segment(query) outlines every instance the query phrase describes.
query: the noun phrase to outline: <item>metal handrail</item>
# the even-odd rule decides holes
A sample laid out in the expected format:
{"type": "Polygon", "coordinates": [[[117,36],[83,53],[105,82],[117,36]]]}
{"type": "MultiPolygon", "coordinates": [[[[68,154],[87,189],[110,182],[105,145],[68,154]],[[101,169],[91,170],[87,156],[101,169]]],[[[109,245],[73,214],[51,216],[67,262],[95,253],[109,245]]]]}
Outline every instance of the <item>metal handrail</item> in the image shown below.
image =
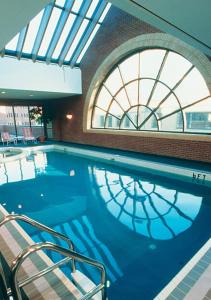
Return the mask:
{"type": "MultiPolygon", "coordinates": [[[[38,222],[24,215],[16,214],[8,214],[10,215],[6,215],[0,223],[0,227],[11,221],[18,221],[16,220],[22,221],[50,234],[58,238],[60,238],[66,241],[68,245],[70,250],[74,251],[74,245],[72,241],[66,236],[61,233],[58,232],[41,223],[38,222]]],[[[76,269],[75,266],[75,262],[73,258],[72,261],[72,270],[74,273],[76,269]]]]}
{"type": "Polygon", "coordinates": [[[102,291],[102,300],[106,300],[106,273],[104,265],[94,260],[87,257],[76,252],[62,247],[52,243],[47,242],[45,243],[40,243],[31,245],[23,250],[16,258],[12,263],[11,268],[12,275],[11,278],[11,289],[13,292],[13,296],[15,300],[22,300],[20,288],[28,284],[46,274],[51,271],[52,271],[62,264],[63,264],[69,261],[69,259],[75,260],[86,263],[100,269],[101,273],[101,282],[89,292],[82,296],[81,300],[87,300],[100,291],[102,291]],[[21,282],[18,282],[18,272],[23,262],[33,253],[45,249],[54,251],[59,253],[66,257],[66,259],[63,259],[62,262],[63,263],[59,262],[54,265],[43,270],[39,272],[27,279],[21,282]]]}

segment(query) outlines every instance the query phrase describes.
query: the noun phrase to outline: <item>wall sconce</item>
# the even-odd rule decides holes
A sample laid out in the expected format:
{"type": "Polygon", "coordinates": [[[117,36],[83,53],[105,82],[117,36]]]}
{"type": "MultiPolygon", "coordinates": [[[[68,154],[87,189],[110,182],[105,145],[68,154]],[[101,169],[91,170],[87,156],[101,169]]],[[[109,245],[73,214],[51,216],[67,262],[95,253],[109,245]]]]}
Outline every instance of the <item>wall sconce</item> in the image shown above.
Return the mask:
{"type": "Polygon", "coordinates": [[[68,113],[67,115],[66,113],[66,117],[69,121],[70,120],[73,118],[73,115],[68,113]]]}

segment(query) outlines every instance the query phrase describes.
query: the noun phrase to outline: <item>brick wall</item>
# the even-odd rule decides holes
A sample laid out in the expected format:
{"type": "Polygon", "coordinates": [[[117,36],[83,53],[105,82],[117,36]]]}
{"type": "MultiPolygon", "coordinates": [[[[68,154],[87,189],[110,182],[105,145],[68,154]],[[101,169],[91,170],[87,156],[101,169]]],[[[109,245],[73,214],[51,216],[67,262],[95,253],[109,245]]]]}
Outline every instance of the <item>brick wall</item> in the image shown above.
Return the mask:
{"type": "Polygon", "coordinates": [[[114,49],[130,39],[145,33],[149,33],[158,32],[158,30],[143,22],[123,12],[113,6],[105,20],[104,24],[97,34],[91,46],[85,56],[81,66],[83,77],[83,96],[60,100],[59,105],[55,106],[57,110],[57,117],[54,121],[54,136],[57,140],[74,142],[84,144],[120,149],[152,154],[207,162],[211,162],[211,143],[207,142],[202,142],[171,139],[163,138],[140,137],[104,134],[88,133],[83,133],[83,110],[85,98],[91,81],[96,71],[103,61],[114,49]],[[70,122],[64,117],[69,112],[73,113],[73,118],[70,122]]]}

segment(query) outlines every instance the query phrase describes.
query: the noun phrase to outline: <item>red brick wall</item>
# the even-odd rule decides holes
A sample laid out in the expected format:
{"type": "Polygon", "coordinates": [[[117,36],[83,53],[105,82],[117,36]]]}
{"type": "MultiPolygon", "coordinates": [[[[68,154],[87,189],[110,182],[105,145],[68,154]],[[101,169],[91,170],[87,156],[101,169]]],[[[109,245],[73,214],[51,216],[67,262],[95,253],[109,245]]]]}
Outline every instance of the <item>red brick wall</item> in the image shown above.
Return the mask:
{"type": "Polygon", "coordinates": [[[112,148],[128,150],[139,152],[180,158],[207,162],[211,162],[211,143],[207,142],[200,142],[161,138],[139,137],[116,135],[85,133],[83,131],[83,107],[89,85],[97,69],[105,58],[117,47],[129,39],[144,33],[157,32],[159,31],[145,23],[140,21],[116,8],[112,8],[107,17],[104,24],[97,34],[91,46],[87,52],[81,66],[83,77],[83,96],[79,97],[72,97],[59,102],[59,105],[56,105],[57,113],[57,118],[54,122],[54,135],[55,139],[59,140],[112,148]],[[65,115],[69,112],[73,113],[73,119],[70,121],[66,120],[65,115]]]}

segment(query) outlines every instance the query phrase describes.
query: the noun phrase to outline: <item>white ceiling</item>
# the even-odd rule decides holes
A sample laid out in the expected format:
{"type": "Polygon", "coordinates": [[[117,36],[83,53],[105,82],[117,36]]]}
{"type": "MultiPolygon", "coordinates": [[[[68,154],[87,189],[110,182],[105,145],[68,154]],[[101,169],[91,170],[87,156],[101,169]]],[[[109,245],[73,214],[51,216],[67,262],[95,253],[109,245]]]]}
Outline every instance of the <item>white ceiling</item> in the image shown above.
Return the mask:
{"type": "Polygon", "coordinates": [[[207,55],[211,56],[211,0],[205,0],[201,1],[197,0],[151,0],[109,0],[115,5],[138,18],[154,26],[167,33],[169,33],[177,37],[202,51],[207,55]]]}

